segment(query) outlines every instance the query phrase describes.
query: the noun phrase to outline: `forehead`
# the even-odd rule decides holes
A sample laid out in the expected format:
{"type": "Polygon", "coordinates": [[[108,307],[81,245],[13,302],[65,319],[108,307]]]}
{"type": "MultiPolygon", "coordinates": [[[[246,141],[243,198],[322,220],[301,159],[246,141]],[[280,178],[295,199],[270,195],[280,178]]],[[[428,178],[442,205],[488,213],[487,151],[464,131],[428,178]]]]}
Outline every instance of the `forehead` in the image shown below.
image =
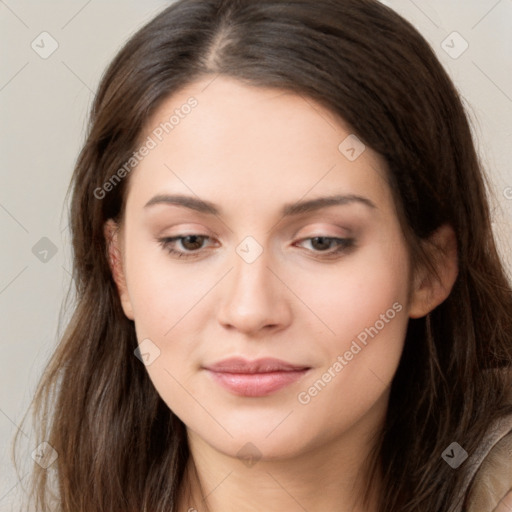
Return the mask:
{"type": "Polygon", "coordinates": [[[218,76],[206,78],[188,85],[165,100],[146,123],[140,138],[142,143],[151,141],[151,149],[131,173],[128,201],[140,207],[153,195],[166,192],[194,194],[198,197],[221,203],[229,199],[235,207],[281,204],[296,200],[306,195],[316,196],[328,193],[347,193],[372,195],[375,203],[389,203],[391,198],[385,176],[385,161],[368,146],[354,159],[354,151],[346,153],[347,149],[355,149],[359,153],[362,149],[347,125],[336,115],[310,98],[284,90],[249,86],[231,78],[218,76]]]}

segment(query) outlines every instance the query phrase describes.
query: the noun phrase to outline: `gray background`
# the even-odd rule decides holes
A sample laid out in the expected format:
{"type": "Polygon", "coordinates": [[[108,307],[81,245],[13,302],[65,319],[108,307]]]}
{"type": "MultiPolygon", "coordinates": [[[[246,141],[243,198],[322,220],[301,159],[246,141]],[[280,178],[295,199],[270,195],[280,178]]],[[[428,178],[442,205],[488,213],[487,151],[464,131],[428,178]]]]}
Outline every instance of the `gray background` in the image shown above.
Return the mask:
{"type": "MultiPolygon", "coordinates": [[[[101,75],[109,62],[126,39],[170,2],[159,0],[140,2],[129,0],[50,1],[0,0],[0,35],[2,48],[0,66],[0,225],[2,236],[0,279],[1,342],[0,379],[0,511],[11,511],[20,501],[21,489],[11,461],[10,450],[12,439],[32,398],[39,377],[58,340],[58,324],[62,303],[70,283],[70,244],[66,213],[65,196],[74,163],[84,139],[87,113],[101,75]],[[51,44],[58,44],[57,49],[45,59],[40,56],[51,49],[51,44]],[[39,36],[45,31],[51,36],[39,36]]],[[[489,175],[495,232],[508,269],[512,274],[512,143],[512,0],[427,0],[386,0],[387,4],[413,23],[432,45],[464,98],[470,116],[477,145],[489,175]],[[459,57],[465,43],[454,31],[470,45],[459,57]]],[[[22,436],[26,453],[22,461],[21,478],[25,484],[30,454],[35,447],[29,423],[25,423],[22,436]]]]}

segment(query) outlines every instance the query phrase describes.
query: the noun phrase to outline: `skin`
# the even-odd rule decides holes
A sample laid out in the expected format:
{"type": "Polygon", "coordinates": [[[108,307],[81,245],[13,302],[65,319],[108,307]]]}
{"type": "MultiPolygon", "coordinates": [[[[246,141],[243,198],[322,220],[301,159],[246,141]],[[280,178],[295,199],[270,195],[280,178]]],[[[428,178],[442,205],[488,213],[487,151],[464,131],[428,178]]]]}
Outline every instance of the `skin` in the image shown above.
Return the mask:
{"type": "Polygon", "coordinates": [[[445,225],[433,236],[439,249],[439,281],[420,271],[413,276],[407,249],[388,184],[384,159],[367,147],[355,161],[349,161],[337,147],[352,132],[341,119],[312,100],[281,90],[252,87],[223,76],[196,81],[166,100],[146,125],[141,141],[193,95],[199,103],[131,172],[125,213],[120,227],[110,221],[105,224],[112,269],[126,317],[134,320],[139,343],[148,337],[161,353],[146,369],[160,396],[187,427],[191,455],[179,510],[243,511],[374,511],[380,482],[374,482],[371,507],[363,509],[356,498],[366,477],[364,461],[372,446],[372,436],[382,428],[389,397],[389,387],[399,363],[409,318],[423,317],[449,295],[457,273],[455,238],[452,229],[445,225]],[[202,367],[234,355],[250,359],[273,357],[312,368],[298,381],[266,397],[240,397],[219,386],[202,367]],[[374,325],[394,304],[402,308],[306,405],[298,401],[298,394],[308,390],[349,349],[359,333],[374,325]],[[356,201],[286,218],[279,213],[283,204],[335,194],[355,194],[373,201],[374,209],[356,201]],[[155,194],[185,194],[215,203],[222,210],[217,217],[166,203],[143,207],[155,194]],[[183,240],[173,243],[176,250],[199,253],[198,258],[180,259],[169,253],[157,239],[188,234],[206,235],[209,239],[193,243],[183,240]],[[322,246],[310,239],[317,236],[355,239],[355,245],[332,258],[325,257],[337,244],[322,246]],[[255,239],[263,253],[250,264],[235,251],[248,235],[255,239]],[[250,441],[256,463],[248,466],[236,453],[250,441]]]}

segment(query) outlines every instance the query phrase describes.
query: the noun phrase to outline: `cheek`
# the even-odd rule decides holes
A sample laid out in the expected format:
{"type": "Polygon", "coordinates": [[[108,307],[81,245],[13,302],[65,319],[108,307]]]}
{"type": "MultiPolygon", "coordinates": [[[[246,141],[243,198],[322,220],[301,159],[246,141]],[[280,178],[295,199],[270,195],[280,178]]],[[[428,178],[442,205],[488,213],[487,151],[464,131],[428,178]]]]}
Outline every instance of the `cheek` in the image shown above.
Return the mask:
{"type": "Polygon", "coordinates": [[[201,301],[210,286],[206,277],[200,278],[190,272],[180,272],[178,265],[168,262],[164,250],[151,248],[144,250],[137,249],[131,252],[131,258],[127,258],[127,283],[134,314],[136,335],[139,343],[150,339],[150,352],[155,354],[146,369],[153,384],[161,397],[173,411],[179,411],[181,416],[188,417],[186,413],[190,408],[191,400],[190,396],[195,394],[195,390],[193,378],[197,370],[193,363],[195,352],[200,340],[198,323],[193,321],[200,309],[201,301]]]}
{"type": "MultiPolygon", "coordinates": [[[[331,346],[337,350],[366,328],[372,327],[384,314],[385,320],[396,317],[397,309],[406,311],[408,286],[408,261],[406,248],[398,237],[390,242],[375,243],[349,255],[333,266],[327,265],[314,273],[310,271],[296,273],[293,279],[294,291],[303,298],[315,315],[321,319],[326,328],[323,345],[327,347],[331,346]]],[[[399,320],[402,323],[407,322],[407,318],[399,320]]]]}
{"type": "Polygon", "coordinates": [[[161,341],[165,342],[166,338],[171,338],[174,330],[200,302],[202,298],[215,281],[213,276],[206,274],[196,267],[192,271],[190,266],[171,260],[164,249],[160,248],[155,242],[144,242],[146,247],[138,248],[136,243],[131,248],[127,243],[127,252],[128,256],[126,260],[127,285],[133,309],[137,330],[143,338],[152,336],[161,341]]]}
{"type": "Polygon", "coordinates": [[[219,279],[217,271],[208,270],[207,266],[185,264],[171,259],[164,249],[146,242],[147,246],[141,249],[142,244],[134,243],[132,248],[127,244],[126,268],[127,272],[127,284],[134,313],[136,335],[139,342],[148,339],[156,346],[155,350],[158,355],[146,369],[158,392],[165,401],[171,399],[173,403],[167,402],[170,408],[174,410],[186,409],[190,402],[190,394],[195,392],[194,378],[201,360],[201,351],[204,347],[201,342],[207,319],[211,319],[213,308],[210,293],[219,279]]]}
{"type": "Polygon", "coordinates": [[[405,246],[397,241],[373,246],[362,253],[343,269],[327,284],[327,275],[321,276],[318,286],[310,297],[322,311],[324,321],[336,334],[319,337],[317,343],[324,356],[324,364],[301,389],[301,394],[297,397],[309,416],[321,417],[327,409],[334,425],[345,424],[350,418],[359,418],[377,402],[392,381],[400,360],[408,323],[406,303],[408,286],[408,261],[405,246]],[[321,295],[329,288],[328,299],[321,295]]]}

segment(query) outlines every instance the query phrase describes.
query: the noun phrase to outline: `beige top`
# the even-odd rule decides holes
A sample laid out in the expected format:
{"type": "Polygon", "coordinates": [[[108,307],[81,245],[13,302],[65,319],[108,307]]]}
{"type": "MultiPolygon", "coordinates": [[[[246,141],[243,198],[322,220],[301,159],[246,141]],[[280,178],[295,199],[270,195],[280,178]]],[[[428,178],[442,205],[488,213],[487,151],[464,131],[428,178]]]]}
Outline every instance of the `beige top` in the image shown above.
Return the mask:
{"type": "Polygon", "coordinates": [[[480,447],[464,464],[468,473],[466,479],[464,491],[466,504],[456,508],[453,512],[512,512],[512,415],[499,419],[490,429],[488,435],[480,447]]]}

